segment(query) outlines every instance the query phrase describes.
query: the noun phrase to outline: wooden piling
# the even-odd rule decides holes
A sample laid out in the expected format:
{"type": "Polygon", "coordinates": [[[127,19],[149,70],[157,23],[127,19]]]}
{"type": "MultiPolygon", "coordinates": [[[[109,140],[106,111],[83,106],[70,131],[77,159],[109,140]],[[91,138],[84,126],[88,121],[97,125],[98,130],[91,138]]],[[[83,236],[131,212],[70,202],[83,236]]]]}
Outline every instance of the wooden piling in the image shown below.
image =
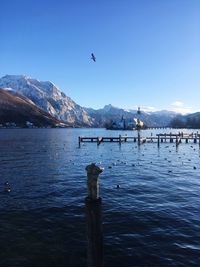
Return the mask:
{"type": "Polygon", "coordinates": [[[87,250],[87,267],[104,267],[103,256],[103,235],[102,224],[101,205],[102,201],[99,195],[99,184],[98,182],[99,178],[99,174],[104,170],[97,166],[93,163],[86,167],[87,175],[87,181],[88,195],[85,199],[86,214],[87,236],[88,243],[87,250]]]}
{"type": "Polygon", "coordinates": [[[119,135],[119,144],[121,145],[122,140],[121,139],[121,135],[119,135]]]}
{"type": "Polygon", "coordinates": [[[81,137],[79,135],[79,149],[81,146],[81,137]]]}
{"type": "Polygon", "coordinates": [[[100,145],[103,140],[103,138],[101,137],[97,137],[97,145],[100,145]]]}
{"type": "Polygon", "coordinates": [[[103,257],[103,236],[102,221],[101,206],[102,202],[100,197],[96,200],[92,200],[86,196],[85,200],[86,214],[87,234],[88,245],[87,248],[87,267],[102,267],[104,266],[103,257]]]}
{"type": "Polygon", "coordinates": [[[140,131],[138,129],[138,145],[142,144],[141,143],[140,131]]]}
{"type": "Polygon", "coordinates": [[[176,135],[176,146],[178,146],[181,142],[181,137],[180,136],[182,135],[176,135]]]}

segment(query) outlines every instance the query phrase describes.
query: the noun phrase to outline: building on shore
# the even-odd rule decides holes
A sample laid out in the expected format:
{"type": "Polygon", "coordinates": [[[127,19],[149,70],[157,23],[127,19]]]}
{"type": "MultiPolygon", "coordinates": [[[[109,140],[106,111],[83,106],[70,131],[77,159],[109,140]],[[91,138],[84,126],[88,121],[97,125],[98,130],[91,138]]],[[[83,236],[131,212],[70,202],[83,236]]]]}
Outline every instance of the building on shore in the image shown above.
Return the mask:
{"type": "Polygon", "coordinates": [[[144,124],[139,118],[127,119],[122,116],[121,119],[117,120],[111,120],[110,123],[107,124],[106,129],[115,130],[129,130],[142,129],[144,128],[144,124]]]}

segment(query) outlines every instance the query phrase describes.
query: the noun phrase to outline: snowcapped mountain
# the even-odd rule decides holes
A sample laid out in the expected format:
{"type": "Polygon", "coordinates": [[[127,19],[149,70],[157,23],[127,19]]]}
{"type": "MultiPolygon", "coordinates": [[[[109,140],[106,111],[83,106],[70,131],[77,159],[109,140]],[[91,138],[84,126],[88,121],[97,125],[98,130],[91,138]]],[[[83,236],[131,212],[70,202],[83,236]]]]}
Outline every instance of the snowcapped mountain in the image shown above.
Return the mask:
{"type": "Polygon", "coordinates": [[[39,108],[29,99],[11,90],[0,89],[0,128],[3,127],[65,127],[70,126],[58,120],[45,111],[39,108]]]}
{"type": "MultiPolygon", "coordinates": [[[[75,103],[71,98],[67,96],[56,86],[52,82],[48,81],[39,81],[23,75],[6,75],[0,79],[0,87],[9,92],[15,92],[27,98],[26,100],[47,112],[52,116],[67,123],[69,125],[76,127],[105,127],[105,125],[111,121],[116,121],[121,119],[122,117],[128,121],[132,121],[138,117],[137,110],[126,110],[121,108],[115,107],[110,104],[104,106],[104,108],[96,110],[91,108],[84,108],[75,103]]],[[[177,117],[177,113],[169,111],[165,111],[147,112],[142,111],[139,117],[145,124],[148,127],[162,127],[170,125],[171,122],[176,115],[177,117]]]]}
{"type": "Polygon", "coordinates": [[[31,100],[34,104],[46,111],[53,116],[60,120],[62,120],[72,125],[77,126],[93,126],[94,121],[83,108],[75,103],[71,98],[67,96],[57,87],[50,81],[39,81],[23,75],[6,75],[0,79],[0,88],[10,88],[15,91],[31,100]]]}

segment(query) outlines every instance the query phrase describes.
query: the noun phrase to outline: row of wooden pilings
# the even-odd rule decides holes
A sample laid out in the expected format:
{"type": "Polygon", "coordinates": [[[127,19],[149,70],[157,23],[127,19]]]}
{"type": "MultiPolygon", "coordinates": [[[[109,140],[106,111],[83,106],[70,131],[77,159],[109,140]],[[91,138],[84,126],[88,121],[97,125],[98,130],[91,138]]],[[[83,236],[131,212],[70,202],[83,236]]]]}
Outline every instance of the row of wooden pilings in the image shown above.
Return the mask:
{"type": "Polygon", "coordinates": [[[185,140],[185,143],[189,143],[187,142],[191,139],[193,139],[194,144],[195,142],[196,144],[198,140],[199,144],[200,147],[200,135],[197,133],[193,134],[193,133],[190,135],[184,136],[183,133],[175,134],[169,133],[171,134],[157,134],[157,142],[159,147],[161,141],[162,144],[165,140],[166,143],[166,139],[169,138],[170,143],[173,143],[175,139],[175,142],[177,146],[181,143],[182,143],[182,140],[185,140]]]}
{"type": "Polygon", "coordinates": [[[111,137],[84,137],[79,136],[79,147],[80,147],[82,142],[96,142],[98,147],[102,142],[117,142],[121,145],[122,142],[126,142],[129,141],[138,142],[138,146],[146,142],[152,142],[156,141],[159,147],[160,143],[161,143],[169,141],[171,143],[176,142],[176,145],[179,145],[184,139],[187,144],[189,140],[194,142],[195,143],[199,142],[199,146],[200,144],[200,134],[198,134],[198,132],[194,134],[186,134],[180,133],[176,134],[170,133],[166,134],[158,134],[155,136],[152,135],[148,137],[141,137],[141,134],[139,130],[137,136],[129,136],[125,135],[123,137],[122,135],[111,137]]]}
{"type": "Polygon", "coordinates": [[[79,136],[78,142],[80,147],[82,142],[96,142],[98,147],[102,142],[117,142],[121,145],[122,142],[126,142],[131,139],[134,142],[138,142],[139,146],[142,143],[146,142],[146,138],[145,137],[141,137],[139,132],[137,137],[133,137],[123,136],[119,135],[119,137],[83,137],[79,136]]]}

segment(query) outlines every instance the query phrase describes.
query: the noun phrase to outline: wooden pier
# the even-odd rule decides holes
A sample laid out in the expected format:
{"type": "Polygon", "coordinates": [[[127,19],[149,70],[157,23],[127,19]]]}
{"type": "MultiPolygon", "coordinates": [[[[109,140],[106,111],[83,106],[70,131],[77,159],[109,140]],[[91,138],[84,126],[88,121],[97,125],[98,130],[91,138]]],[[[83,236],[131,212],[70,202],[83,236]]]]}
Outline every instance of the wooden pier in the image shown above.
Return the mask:
{"type": "Polygon", "coordinates": [[[139,132],[137,136],[128,136],[126,135],[122,136],[122,135],[111,137],[99,137],[101,136],[93,137],[89,137],[79,136],[79,146],[83,143],[97,143],[97,145],[99,145],[103,142],[113,142],[121,144],[121,143],[126,142],[137,142],[138,144],[139,145],[148,142],[148,143],[157,142],[158,146],[163,142],[176,143],[177,146],[184,141],[186,143],[190,142],[197,143],[200,145],[200,134],[196,133],[190,133],[192,134],[184,133],[176,133],[178,134],[170,133],[161,133],[154,136],[145,137],[141,137],[140,133],[139,132]]]}

